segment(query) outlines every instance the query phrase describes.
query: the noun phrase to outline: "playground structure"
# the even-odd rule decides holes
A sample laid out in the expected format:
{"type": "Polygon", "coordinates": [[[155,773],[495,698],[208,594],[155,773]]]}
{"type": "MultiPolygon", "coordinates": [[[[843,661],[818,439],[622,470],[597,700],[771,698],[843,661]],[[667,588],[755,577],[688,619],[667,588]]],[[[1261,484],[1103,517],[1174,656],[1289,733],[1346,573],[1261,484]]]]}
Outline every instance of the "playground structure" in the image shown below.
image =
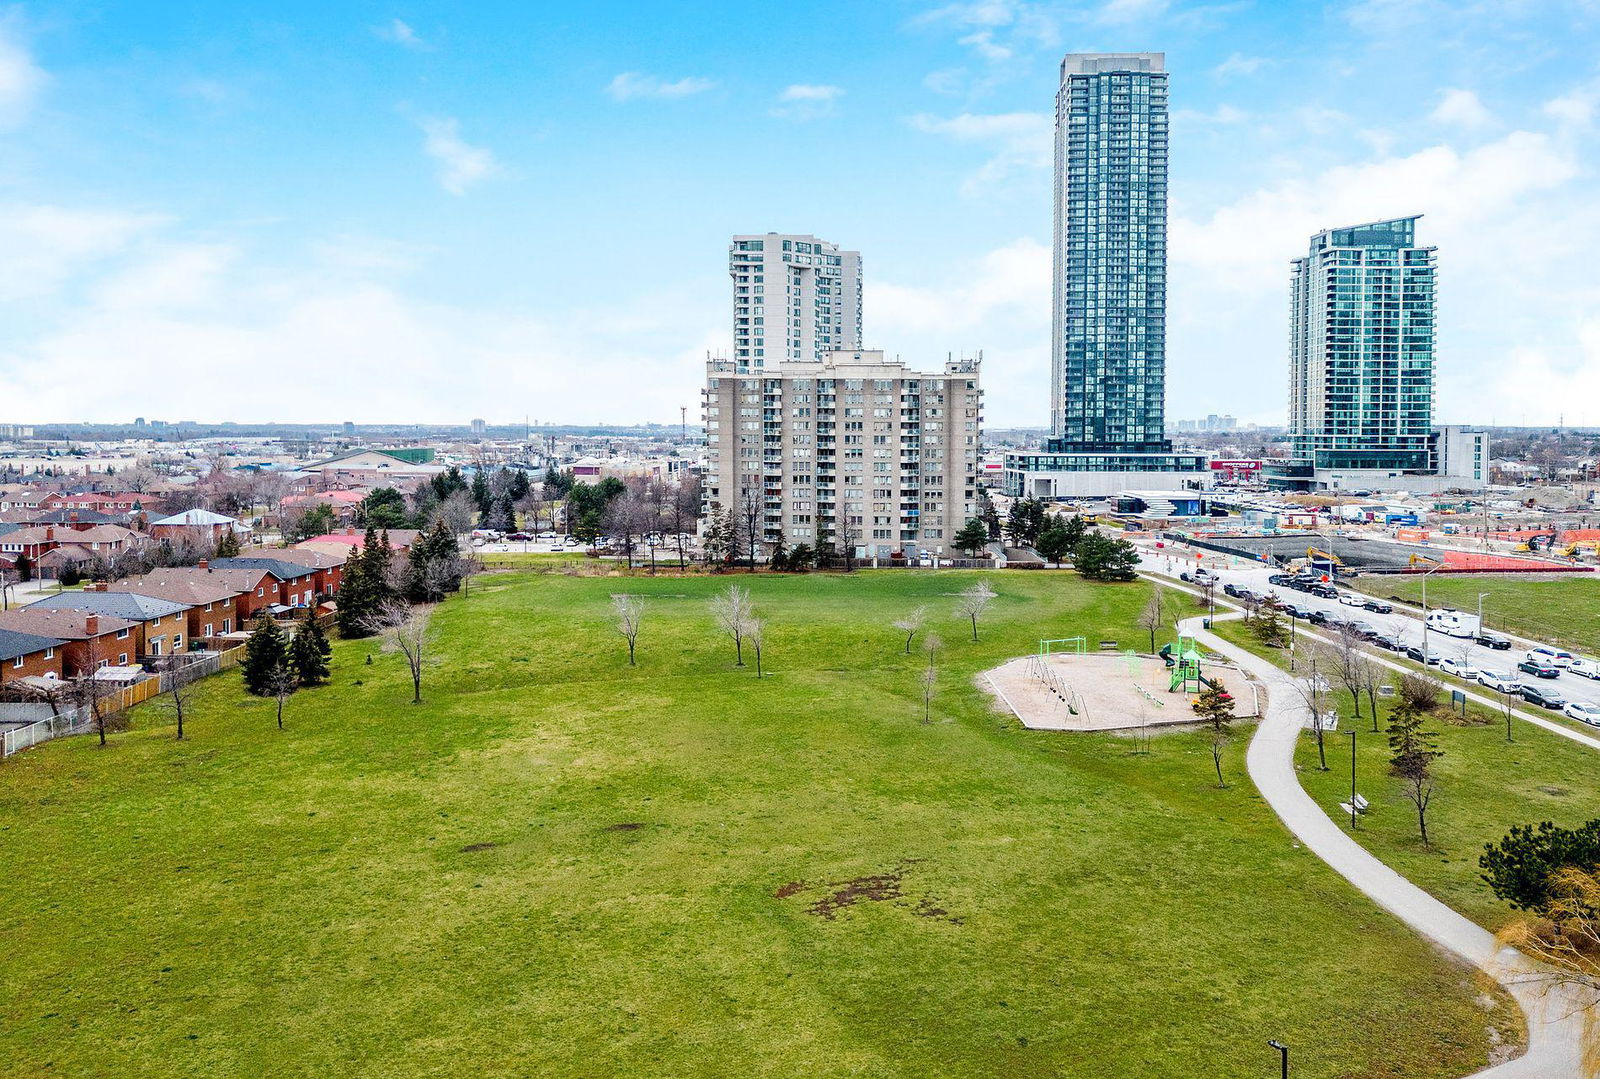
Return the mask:
{"type": "MultiPolygon", "coordinates": [[[[1198,693],[1224,679],[1237,691],[1248,682],[1242,671],[1205,659],[1193,638],[1185,636],[1169,643],[1154,655],[1127,650],[1088,651],[1082,638],[1042,640],[1036,653],[1014,659],[984,673],[984,678],[1008,709],[1031,729],[1097,731],[1138,729],[1146,726],[1191,724],[1198,721],[1191,706],[1198,693]]],[[[1235,699],[1237,717],[1258,716],[1257,693],[1251,691],[1235,699]]]]}

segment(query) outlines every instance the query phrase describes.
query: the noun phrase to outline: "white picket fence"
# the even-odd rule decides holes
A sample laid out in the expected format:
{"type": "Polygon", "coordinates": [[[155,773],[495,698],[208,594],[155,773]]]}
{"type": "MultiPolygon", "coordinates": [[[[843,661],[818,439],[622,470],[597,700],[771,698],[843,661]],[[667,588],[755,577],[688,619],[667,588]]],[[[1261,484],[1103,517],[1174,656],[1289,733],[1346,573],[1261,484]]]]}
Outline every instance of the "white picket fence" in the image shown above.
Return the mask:
{"type": "MultiPolygon", "coordinates": [[[[1,759],[7,758],[16,752],[58,737],[87,732],[93,728],[94,718],[90,708],[63,709],[58,715],[4,732],[1,759]]],[[[110,712],[122,711],[170,689],[174,671],[164,671],[158,675],[145,678],[126,687],[109,692],[103,698],[102,708],[110,712]]],[[[243,655],[244,647],[238,646],[226,651],[195,656],[181,670],[182,676],[191,680],[217,673],[237,665],[243,655]]]]}

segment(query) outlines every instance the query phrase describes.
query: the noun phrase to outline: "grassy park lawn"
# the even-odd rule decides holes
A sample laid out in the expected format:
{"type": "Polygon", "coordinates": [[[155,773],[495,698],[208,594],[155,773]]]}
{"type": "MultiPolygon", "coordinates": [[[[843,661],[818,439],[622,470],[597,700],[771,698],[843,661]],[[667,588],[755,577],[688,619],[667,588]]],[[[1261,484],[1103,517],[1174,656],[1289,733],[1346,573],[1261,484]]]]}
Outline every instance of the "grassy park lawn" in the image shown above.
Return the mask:
{"type": "MultiPolygon", "coordinates": [[[[402,661],[369,641],[336,643],[333,685],[292,698],[280,733],[268,702],[245,699],[232,672],[203,686],[178,744],[165,701],[143,706],[104,750],[86,736],[34,748],[0,766],[0,833],[13,946],[0,953],[0,1074],[77,1076],[1020,1076],[1258,1075],[1275,1067],[1269,1036],[1292,1044],[1300,1076],[1458,1076],[1485,1062],[1493,1027],[1520,1038],[1505,1001],[1486,1013],[1472,977],[1398,926],[1292,841],[1244,777],[1242,740],[1228,751],[1229,789],[1215,788],[1208,745],[1192,731],[1162,734],[1142,756],[1131,739],[1027,732],[993,708],[973,676],[1049,635],[1136,642],[1146,585],[1096,586],[1055,571],[989,576],[998,593],[975,645],[950,608],[973,574],[886,572],[842,576],[613,579],[510,573],[486,577],[436,612],[437,656],[415,707],[402,661]],[[761,681],[713,631],[705,599],[732,580],[749,585],[769,626],[761,681]],[[890,621],[923,603],[944,643],[932,724],[921,723],[920,655],[904,656],[890,621]],[[608,595],[624,588],[650,597],[637,669],[611,628],[608,595]]],[[[1460,795],[1444,787],[1440,820],[1460,795]]]]}
{"type": "MultiPolygon", "coordinates": [[[[1489,628],[1549,641],[1593,655],[1600,644],[1600,574],[1537,576],[1522,574],[1502,574],[1445,576],[1435,573],[1428,582],[1429,607],[1453,606],[1459,610],[1477,612],[1479,593],[1488,593],[1483,602],[1484,619],[1489,628]]],[[[1370,575],[1354,579],[1355,588],[1383,598],[1396,597],[1420,605],[1422,592],[1420,576],[1370,575]]]]}
{"type": "MultiPolygon", "coordinates": [[[[1595,751],[1519,720],[1513,720],[1513,742],[1507,743],[1503,713],[1468,701],[1467,723],[1442,713],[1428,724],[1445,755],[1436,762],[1437,787],[1427,810],[1431,847],[1421,845],[1415,810],[1399,780],[1389,775],[1387,735],[1375,732],[1364,702],[1362,721],[1354,722],[1349,692],[1338,690],[1332,695],[1341,715],[1341,730],[1325,734],[1324,745],[1329,771],[1321,771],[1315,740],[1309,732],[1302,738],[1296,755],[1303,786],[1330,815],[1348,824],[1338,805],[1350,799],[1350,729],[1357,731],[1357,789],[1372,805],[1359,819],[1355,837],[1375,855],[1455,909],[1494,931],[1504,926],[1515,914],[1480,881],[1477,861],[1486,843],[1500,839],[1512,825],[1549,819],[1570,827],[1600,814],[1600,760],[1595,751]]],[[[1215,632],[1244,647],[1261,650],[1240,621],[1216,623],[1215,632]]],[[[1263,652],[1281,664],[1286,656],[1282,649],[1263,652]]],[[[1384,728],[1391,698],[1380,698],[1384,728]]]]}

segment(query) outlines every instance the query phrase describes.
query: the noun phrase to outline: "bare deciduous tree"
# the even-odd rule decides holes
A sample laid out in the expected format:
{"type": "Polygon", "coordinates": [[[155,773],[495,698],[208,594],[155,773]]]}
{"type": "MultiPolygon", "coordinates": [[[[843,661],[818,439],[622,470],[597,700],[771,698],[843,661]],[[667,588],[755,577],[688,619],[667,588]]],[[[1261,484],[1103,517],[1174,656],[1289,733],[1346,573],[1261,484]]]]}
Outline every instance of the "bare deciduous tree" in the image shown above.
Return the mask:
{"type": "Polygon", "coordinates": [[[710,608],[718,626],[733,639],[736,651],[736,666],[743,666],[742,649],[745,632],[752,614],[752,607],[748,588],[730,584],[726,590],[717,594],[710,602],[710,608]]]}
{"type": "Polygon", "coordinates": [[[1341,626],[1335,638],[1330,660],[1331,672],[1351,695],[1354,703],[1354,719],[1359,720],[1361,716],[1362,684],[1362,669],[1367,661],[1363,638],[1347,624],[1341,626]]]}
{"type": "Polygon", "coordinates": [[[284,725],[283,716],[285,703],[299,688],[298,675],[286,662],[274,668],[267,677],[267,691],[275,699],[277,728],[281,731],[284,725]]]}
{"type": "Polygon", "coordinates": [[[927,656],[927,661],[920,675],[920,683],[924,706],[923,725],[931,724],[931,703],[936,693],[938,676],[937,663],[937,655],[941,642],[936,635],[930,634],[925,637],[923,646],[927,656]]]}
{"type": "Polygon", "coordinates": [[[368,627],[373,633],[382,634],[386,641],[403,654],[407,662],[413,685],[413,704],[421,703],[420,689],[424,665],[431,641],[430,620],[433,608],[428,605],[411,606],[402,600],[386,600],[368,621],[368,627]]]}
{"type": "Polygon", "coordinates": [[[1333,663],[1325,648],[1319,645],[1309,644],[1303,651],[1303,661],[1306,672],[1304,677],[1294,680],[1294,686],[1309,715],[1319,755],[1319,770],[1328,772],[1325,749],[1324,722],[1331,685],[1325,672],[1333,663]]]}
{"type": "Polygon", "coordinates": [[[181,658],[174,658],[167,672],[168,685],[167,692],[172,702],[177,726],[176,739],[181,741],[184,737],[185,709],[200,680],[197,665],[183,662],[181,658]]]}
{"type": "Polygon", "coordinates": [[[615,626],[618,633],[624,637],[628,645],[628,655],[630,667],[635,665],[636,644],[644,613],[645,602],[642,596],[626,594],[618,594],[611,597],[616,620],[615,626]]]}
{"type": "Polygon", "coordinates": [[[750,642],[754,652],[757,679],[762,678],[762,668],[764,636],[766,625],[765,620],[756,616],[752,613],[746,618],[743,628],[744,638],[750,642]]]}
{"type": "Polygon", "coordinates": [[[1156,584],[1138,619],[1139,626],[1147,630],[1151,653],[1156,652],[1156,633],[1163,628],[1166,618],[1166,602],[1165,591],[1161,585],[1156,584]]]}
{"type": "Polygon", "coordinates": [[[909,655],[915,635],[922,630],[926,622],[927,614],[927,606],[920,605],[906,616],[896,620],[892,623],[893,627],[906,634],[904,645],[905,654],[909,655]]]}
{"type": "Polygon", "coordinates": [[[998,593],[990,589],[986,581],[980,580],[958,594],[955,614],[970,621],[973,641],[978,642],[978,620],[998,593]]]}

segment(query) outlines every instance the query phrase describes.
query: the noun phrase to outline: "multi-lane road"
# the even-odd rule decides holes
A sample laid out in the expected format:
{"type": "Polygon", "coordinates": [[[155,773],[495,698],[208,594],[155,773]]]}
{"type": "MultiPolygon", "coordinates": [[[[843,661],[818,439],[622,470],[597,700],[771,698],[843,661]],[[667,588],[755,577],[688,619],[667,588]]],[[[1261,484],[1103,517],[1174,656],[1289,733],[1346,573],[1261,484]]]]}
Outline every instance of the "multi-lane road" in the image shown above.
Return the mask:
{"type": "MultiPolygon", "coordinates": [[[[1392,614],[1380,614],[1269,583],[1268,577],[1283,572],[1222,555],[1206,555],[1205,568],[1219,578],[1213,591],[1219,604],[1231,602],[1221,589],[1227,584],[1248,589],[1257,594],[1276,594],[1279,599],[1303,609],[1323,610],[1346,621],[1361,621],[1407,645],[1423,646],[1424,625],[1420,617],[1398,605],[1392,614]]],[[[1503,672],[1519,681],[1553,690],[1569,701],[1581,701],[1600,705],[1600,682],[1565,671],[1556,679],[1542,679],[1515,669],[1532,642],[1511,636],[1511,650],[1494,650],[1468,639],[1451,637],[1430,629],[1425,649],[1430,656],[1465,662],[1475,669],[1503,672]]],[[[1181,572],[1192,573],[1197,563],[1193,549],[1141,546],[1142,568],[1149,572],[1174,576],[1181,572]]],[[[1448,685],[1473,691],[1484,697],[1498,698],[1499,694],[1474,682],[1468,683],[1445,673],[1438,676],[1448,685]]],[[[1524,703],[1522,711],[1557,719],[1559,713],[1524,703]]],[[[1376,655],[1402,661],[1405,657],[1373,648],[1376,655]]],[[[1594,731],[1569,719],[1561,719],[1566,726],[1594,731]]],[[[1315,629],[1302,620],[1297,623],[1297,632],[1315,629]]],[[[1342,594],[1351,590],[1336,581],[1334,585],[1342,594]]]]}

